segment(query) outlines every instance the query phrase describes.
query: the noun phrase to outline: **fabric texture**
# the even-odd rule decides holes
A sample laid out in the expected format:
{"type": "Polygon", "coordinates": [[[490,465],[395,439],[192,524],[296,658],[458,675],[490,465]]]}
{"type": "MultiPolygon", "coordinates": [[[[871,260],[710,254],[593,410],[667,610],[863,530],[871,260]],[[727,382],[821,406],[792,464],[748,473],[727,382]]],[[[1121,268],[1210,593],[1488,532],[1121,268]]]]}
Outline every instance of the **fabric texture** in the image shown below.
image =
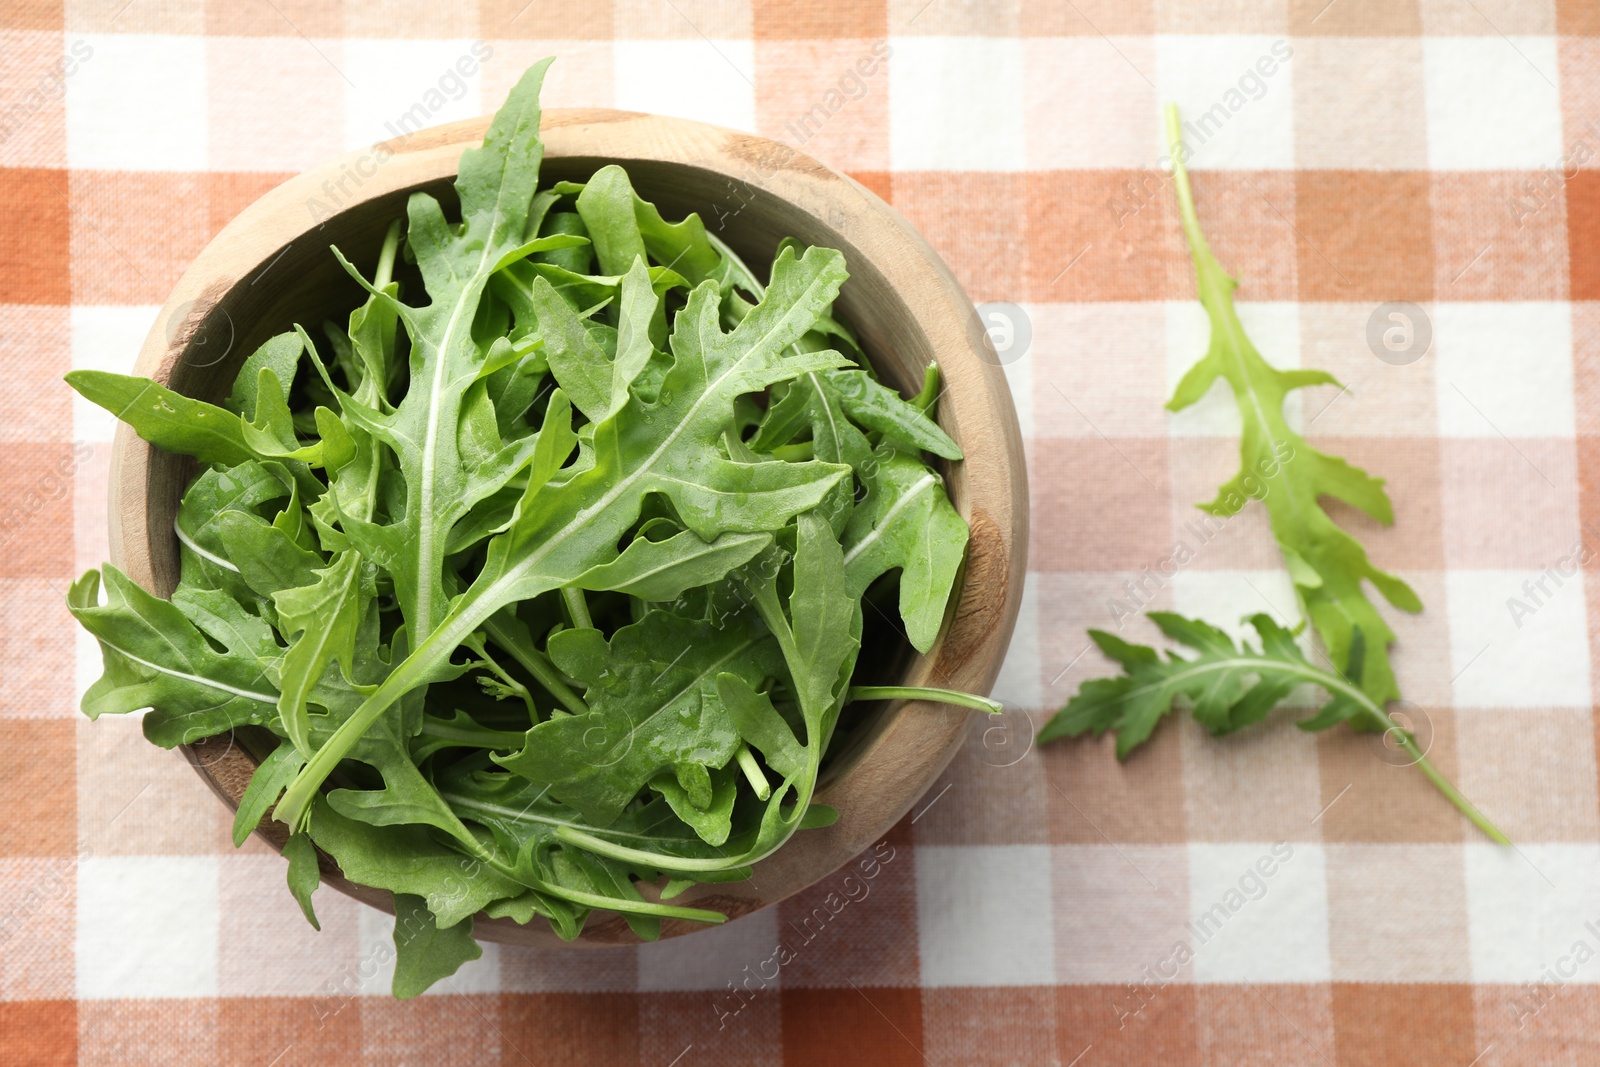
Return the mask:
{"type": "Polygon", "coordinates": [[[1600,1058],[1600,811],[1594,702],[1600,581],[1600,302],[1600,15],[1588,0],[607,0],[482,0],[476,5],[265,0],[23,0],[0,14],[0,837],[0,1061],[10,1064],[874,1064],[1580,1064],[1600,1058]],[[684,115],[780,138],[859,178],[922,229],[999,331],[1029,453],[1033,518],[1028,589],[998,693],[1013,711],[979,726],[944,777],[881,846],[796,899],[715,931],[635,950],[537,952],[496,948],[415,1002],[388,997],[388,918],[324,889],[315,934],[284,889],[284,863],[259,842],[232,849],[226,812],[179,756],[147,745],[134,718],[83,720],[76,703],[101,665],[63,606],[67,582],[105,559],[110,417],[73,398],[60,377],[74,366],[127,371],[178,275],[224,222],[285,177],[416,122],[439,123],[492,110],[528,63],[551,53],[547,106],[610,106],[684,115]],[[1332,370],[1349,388],[1306,391],[1296,417],[1312,442],[1388,478],[1398,520],[1392,529],[1337,512],[1427,604],[1420,616],[1392,614],[1404,708],[1438,766],[1518,843],[1493,847],[1376,738],[1300,733],[1288,714],[1221,742],[1176,717],[1120,766],[1108,741],[1031,746],[1033,731],[1105,662],[1086,648],[1090,625],[1150,641],[1143,607],[1171,608],[1228,625],[1257,610],[1295,619],[1294,597],[1259,507],[1207,527],[1195,507],[1235,470],[1238,420],[1221,389],[1178,416],[1162,405],[1207,338],[1161,157],[1159,103],[1183,106],[1199,210],[1220,260],[1239,278],[1242,319],[1269,360],[1332,370]],[[775,980],[766,961],[781,940],[796,954],[775,980]]]}

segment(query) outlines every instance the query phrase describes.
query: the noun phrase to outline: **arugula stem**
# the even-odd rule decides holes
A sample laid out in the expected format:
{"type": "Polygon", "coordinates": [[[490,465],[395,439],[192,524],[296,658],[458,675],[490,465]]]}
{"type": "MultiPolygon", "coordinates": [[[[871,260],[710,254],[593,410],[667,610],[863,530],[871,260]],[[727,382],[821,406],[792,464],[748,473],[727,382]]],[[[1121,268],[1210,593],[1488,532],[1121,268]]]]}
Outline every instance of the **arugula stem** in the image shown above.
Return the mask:
{"type": "Polygon", "coordinates": [[[391,223],[386,233],[372,287],[380,290],[387,286],[392,280],[393,269],[402,231],[403,219],[396,218],[391,223]]]}
{"type": "Polygon", "coordinates": [[[549,659],[536,648],[519,641],[496,616],[489,619],[484,625],[484,631],[492,641],[506,652],[534,677],[542,686],[564,706],[564,710],[552,708],[552,715],[587,714],[589,710],[584,702],[565,682],[549,659]]]}
{"type": "Polygon", "coordinates": [[[747,743],[741,743],[736,755],[738,764],[759,800],[764,801],[770,799],[771,787],[747,743]]]}
{"type": "Polygon", "coordinates": [[[504,669],[488,652],[485,639],[481,634],[476,634],[463,643],[463,647],[478,653],[484,666],[510,691],[518,696],[524,703],[529,713],[531,721],[530,725],[539,723],[538,710],[532,695],[526,686],[504,669]]]}
{"type": "Polygon", "coordinates": [[[424,715],[420,735],[455,742],[461,746],[486,747],[491,744],[499,750],[514,750],[526,744],[526,733],[494,730],[481,726],[474,729],[462,729],[428,715],[424,715]]]}
{"type": "Polygon", "coordinates": [[[594,628],[583,590],[574,586],[564,586],[561,591],[562,597],[570,615],[573,628],[590,629],[594,628]]]}
{"type": "Polygon", "coordinates": [[[1427,758],[1416,742],[1413,734],[1402,727],[1390,716],[1385,708],[1371,699],[1358,687],[1327,676],[1317,682],[1325,688],[1337,687],[1338,691],[1361,704],[1367,711],[1372,722],[1387,735],[1395,737],[1402,748],[1440,793],[1496,844],[1511,845],[1509,838],[1472,804],[1427,758]]]}
{"type": "Polygon", "coordinates": [[[514,867],[501,862],[497,857],[489,856],[484,860],[488,866],[516,883],[534,891],[592,909],[665,918],[676,918],[716,925],[727,923],[727,915],[714,911],[655,903],[648,901],[594,894],[537,879],[531,880],[518,876],[514,867]]]}
{"type": "Polygon", "coordinates": [[[1476,826],[1497,844],[1511,845],[1509,838],[1501,831],[1446,779],[1426,758],[1418,746],[1412,734],[1402,728],[1385,712],[1379,712],[1387,723],[1386,733],[1391,731],[1422,773],[1432,782],[1438,791],[1448,799],[1476,826]]]}
{"type": "Polygon", "coordinates": [[[1169,103],[1163,108],[1168,147],[1172,154],[1173,177],[1180,209],[1180,221],[1193,258],[1202,275],[1200,282],[1205,285],[1206,266],[1216,265],[1216,261],[1198,221],[1188,174],[1182,155],[1184,150],[1178,109],[1175,104],[1169,103]]]}
{"type": "Polygon", "coordinates": [[[937,363],[930,363],[925,369],[922,389],[909,403],[933,417],[930,410],[940,395],[940,371],[937,363]]]}
{"type": "Polygon", "coordinates": [[[847,692],[846,699],[867,701],[904,699],[911,700],[923,700],[965,707],[996,715],[1004,712],[1003,704],[988,698],[958,691],[940,688],[907,686],[853,686],[847,692]]]}

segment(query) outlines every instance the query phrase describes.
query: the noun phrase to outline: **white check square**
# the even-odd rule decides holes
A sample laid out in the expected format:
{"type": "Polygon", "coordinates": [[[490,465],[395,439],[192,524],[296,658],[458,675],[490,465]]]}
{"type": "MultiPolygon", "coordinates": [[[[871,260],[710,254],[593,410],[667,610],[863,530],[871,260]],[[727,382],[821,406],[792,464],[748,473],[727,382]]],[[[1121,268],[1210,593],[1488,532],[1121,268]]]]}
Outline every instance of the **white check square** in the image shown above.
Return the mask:
{"type": "Polygon", "coordinates": [[[1019,40],[982,38],[908,37],[894,39],[890,63],[890,157],[892,169],[906,171],[1015,171],[1023,168],[1026,158],[1023,110],[1023,46],[1019,40]]]}
{"type": "Polygon", "coordinates": [[[1562,110],[1555,37],[1437,36],[1424,38],[1427,131],[1430,166],[1439,170],[1521,170],[1556,165],[1562,156],[1562,110]]]}
{"type": "Polygon", "coordinates": [[[1045,845],[963,846],[918,846],[915,851],[921,979],[925,987],[1047,985],[1055,981],[1050,847],[1045,845]]]}
{"type": "Polygon", "coordinates": [[[756,128],[753,42],[698,38],[672,40],[620,40],[615,43],[615,107],[676,116],[746,131],[756,128]]]}
{"type": "Polygon", "coordinates": [[[1600,846],[1589,844],[1527,844],[1510,849],[1485,843],[1468,843],[1464,856],[1473,979],[1479,982],[1512,984],[1550,982],[1546,972],[1554,973],[1562,983],[1600,983],[1600,908],[1593,889],[1600,881],[1600,846]]]}
{"type": "Polygon", "coordinates": [[[83,37],[94,53],[67,82],[67,156],[70,167],[89,170],[200,171],[208,165],[206,42],[200,37],[118,34],[83,37]]]}
{"type": "MultiPolygon", "coordinates": [[[[1591,703],[1590,662],[1584,574],[1560,575],[1553,566],[1548,572],[1500,570],[1459,570],[1446,573],[1453,700],[1456,707],[1509,708],[1588,707],[1591,703]]],[[[1577,571],[1576,563],[1563,568],[1577,571]]]]}
{"type": "Polygon", "coordinates": [[[1155,166],[1165,153],[1159,128],[1150,120],[1156,109],[1155,54],[1149,38],[1072,36],[1028,39],[1024,41],[1027,139],[1027,166],[1035,170],[1155,166]]]}
{"type": "Polygon", "coordinates": [[[1508,301],[1491,303],[1439,303],[1432,310],[1434,356],[1436,363],[1436,384],[1440,434],[1457,437],[1562,437],[1574,434],[1573,328],[1570,304],[1564,302],[1508,301]]]}
{"type": "Polygon", "coordinates": [[[218,869],[215,857],[136,856],[132,857],[90,857],[79,863],[77,893],[76,992],[80,999],[186,998],[216,996],[218,971],[218,869]]]}
{"type": "Polygon", "coordinates": [[[1322,846],[1303,842],[1189,845],[1190,922],[1196,981],[1211,983],[1254,982],[1327,982],[1331,975],[1328,941],[1328,903],[1322,846]]]}

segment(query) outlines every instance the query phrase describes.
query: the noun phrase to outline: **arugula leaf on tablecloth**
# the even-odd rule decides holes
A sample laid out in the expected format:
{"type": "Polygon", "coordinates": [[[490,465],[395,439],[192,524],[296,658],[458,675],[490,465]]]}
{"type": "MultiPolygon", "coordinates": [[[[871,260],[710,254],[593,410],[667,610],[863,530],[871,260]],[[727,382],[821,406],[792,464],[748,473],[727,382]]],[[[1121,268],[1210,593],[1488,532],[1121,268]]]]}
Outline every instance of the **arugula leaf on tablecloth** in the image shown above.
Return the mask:
{"type": "Polygon", "coordinates": [[[1313,448],[1288,425],[1283,402],[1293,389],[1338,382],[1324,371],[1276,369],[1259,354],[1243,330],[1231,295],[1237,284],[1217,262],[1198,224],[1175,106],[1167,106],[1166,123],[1182,223],[1196,271],[1199,297],[1212,325],[1206,356],[1183,377],[1167,407],[1176,412],[1198,401],[1220,378],[1230,385],[1242,419],[1241,469],[1203,509],[1222,518],[1236,514],[1253,498],[1262,501],[1306,617],[1325,647],[1330,670],[1309,665],[1290,632],[1263,614],[1250,619],[1263,644],[1259,653],[1206,623],[1165,612],[1146,613],[1168,638],[1199,653],[1191,658],[1130,643],[1102,630],[1088,632],[1101,653],[1124,668],[1121,676],[1084,682],[1073,699],[1040,730],[1039,741],[1114,732],[1118,758],[1127,758],[1181,699],[1215,736],[1261,721],[1298,686],[1310,682],[1328,691],[1329,701],[1300,727],[1314,732],[1343,723],[1360,732],[1382,731],[1407,753],[1436,788],[1495,842],[1508,840],[1428,762],[1411,733],[1389,716],[1385,704],[1399,695],[1387,652],[1394,635],[1365,594],[1368,580],[1396,607],[1420,612],[1422,603],[1403,581],[1374,567],[1357,539],[1335,524],[1320,503],[1324,495],[1343,500],[1388,525],[1394,517],[1382,480],[1313,448]]]}
{"type": "Polygon", "coordinates": [[[1265,613],[1248,619],[1261,641],[1257,650],[1205,622],[1166,612],[1148,612],[1147,617],[1172,641],[1194,652],[1187,656],[1169,650],[1164,658],[1152,647],[1133,644],[1102,630],[1088,631],[1098,649],[1123,668],[1123,675],[1085,682],[1071,701],[1038,734],[1040,744],[1062,737],[1115,733],[1118,756],[1124,756],[1143,743],[1180,698],[1186,700],[1195,719],[1218,737],[1259,722],[1300,685],[1316,685],[1329,695],[1319,711],[1297,724],[1306,731],[1319,731],[1344,723],[1361,730],[1384,732],[1458,809],[1497,843],[1508,843],[1506,837],[1432,766],[1410,732],[1399,725],[1380,703],[1348,679],[1359,676],[1364,641],[1358,630],[1352,645],[1352,657],[1341,671],[1326,670],[1309,663],[1292,634],[1265,613]]]}
{"type": "Polygon", "coordinates": [[[1365,593],[1368,581],[1393,605],[1410,613],[1422,610],[1420,599],[1404,581],[1372,565],[1362,544],[1329,516],[1322,503],[1324,496],[1343,501],[1387,526],[1393,522],[1392,507],[1382,481],[1342,459],[1317,450],[1289,426],[1283,405],[1290,391],[1317,385],[1343,386],[1328,372],[1311,369],[1282,370],[1267,362],[1251,343],[1238,317],[1232,296],[1237,283],[1216,260],[1200,227],[1177,130],[1176,111],[1168,109],[1168,123],[1181,221],[1195,268],[1199,299],[1211,323],[1208,352],[1183,377],[1166,407],[1177,412],[1199,401],[1219,380],[1226,382],[1235,398],[1242,422],[1240,471],[1201,509],[1220,518],[1235,515],[1253,499],[1261,501],[1303,608],[1333,663],[1347,663],[1358,634],[1366,649],[1359,682],[1364,691],[1380,703],[1400,696],[1387,651],[1395,636],[1365,593]]]}

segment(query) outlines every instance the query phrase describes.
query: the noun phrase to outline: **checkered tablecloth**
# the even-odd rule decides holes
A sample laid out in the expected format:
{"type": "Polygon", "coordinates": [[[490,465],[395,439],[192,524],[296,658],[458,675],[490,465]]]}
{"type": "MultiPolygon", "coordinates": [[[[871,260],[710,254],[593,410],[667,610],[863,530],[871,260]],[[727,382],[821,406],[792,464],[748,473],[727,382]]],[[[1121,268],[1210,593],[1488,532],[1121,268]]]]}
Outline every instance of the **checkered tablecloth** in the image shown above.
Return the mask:
{"type": "Polygon", "coordinates": [[[314,0],[13,0],[0,11],[0,988],[0,1061],[9,1064],[622,1064],[668,1065],[1575,1064],[1600,1062],[1600,813],[1593,700],[1600,536],[1600,141],[1600,15],[1591,0],[491,0],[472,5],[314,0]],[[870,877],[805,941],[806,919],[843,885],[843,871],[797,899],[712,932],[635,950],[541,952],[494,948],[426,998],[393,1002],[383,964],[390,920],[325,890],[320,935],[307,928],[265,846],[229,847],[226,813],[178,756],[146,745],[133,718],[87,723],[75,709],[100,660],[64,610],[65,583],[105,559],[109,418],[72,399],[60,378],[72,366],[126,371],[181,270],[237,210],[292,173],[425,118],[431,124],[492,110],[527,63],[554,52],[546,102],[683,114],[789,141],[868,184],[923,230],[979,303],[1009,304],[1009,373],[1028,447],[1033,507],[1031,574],[999,694],[1015,708],[1002,727],[984,722],[943,779],[872,854],[870,877]],[[1425,600],[1424,615],[1395,617],[1398,675],[1431,756],[1518,844],[1494,848],[1377,743],[1340,732],[1307,737],[1286,716],[1222,743],[1175,719],[1123,766],[1101,742],[1030,748],[1030,732],[1085,679],[1108,671],[1083,636],[1144,602],[1229,622],[1258,609],[1293,616],[1293,597],[1259,508],[1204,534],[1187,525],[1235,465],[1237,420],[1221,391],[1177,417],[1161,408],[1172,383],[1204,349],[1205,327],[1160,161],[1158,104],[1185,108],[1199,209],[1220,259],[1241,279],[1242,318],[1270,360],[1332,369],[1350,388],[1306,392],[1297,417],[1314,442],[1388,477],[1399,520],[1391,530],[1339,513],[1425,600]],[[730,999],[782,940],[799,947],[779,979],[730,999]],[[1374,312],[1394,301],[1417,305],[1407,323],[1374,312]]]}

